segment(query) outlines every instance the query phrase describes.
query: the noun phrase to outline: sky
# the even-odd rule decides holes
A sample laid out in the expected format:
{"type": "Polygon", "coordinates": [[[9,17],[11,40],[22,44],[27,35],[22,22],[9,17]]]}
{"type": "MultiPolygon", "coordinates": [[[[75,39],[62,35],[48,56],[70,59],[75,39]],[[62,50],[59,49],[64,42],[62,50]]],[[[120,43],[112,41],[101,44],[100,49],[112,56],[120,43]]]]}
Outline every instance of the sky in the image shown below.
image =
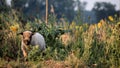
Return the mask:
{"type": "MultiPolygon", "coordinates": [[[[120,0],[80,0],[81,2],[85,2],[83,1],[87,2],[86,9],[87,10],[92,10],[93,6],[94,6],[95,2],[109,2],[115,5],[116,5],[116,10],[120,10],[120,0]]],[[[11,0],[6,0],[7,4],[10,5],[11,5],[11,2],[10,4],[11,0]]]]}
{"type": "Polygon", "coordinates": [[[91,10],[93,7],[96,1],[97,2],[109,2],[115,5],[116,5],[116,10],[120,10],[120,0],[79,0],[82,2],[87,2],[86,9],[87,10],[91,10]]]}
{"type": "Polygon", "coordinates": [[[7,5],[11,6],[11,1],[13,0],[6,0],[7,5]]]}

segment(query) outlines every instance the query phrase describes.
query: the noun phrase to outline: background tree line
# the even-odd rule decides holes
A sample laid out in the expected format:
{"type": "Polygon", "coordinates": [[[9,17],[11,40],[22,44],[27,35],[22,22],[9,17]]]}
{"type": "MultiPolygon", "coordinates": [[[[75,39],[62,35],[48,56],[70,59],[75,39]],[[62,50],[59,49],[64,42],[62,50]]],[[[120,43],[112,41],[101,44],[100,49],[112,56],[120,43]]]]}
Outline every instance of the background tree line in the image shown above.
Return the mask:
{"type": "MultiPolygon", "coordinates": [[[[35,18],[39,18],[43,20],[44,20],[45,16],[45,9],[46,3],[45,5],[45,0],[11,0],[11,5],[8,6],[6,2],[6,0],[0,0],[0,12],[7,12],[11,10],[12,9],[13,9],[21,13],[21,18],[27,20],[27,19],[32,20],[35,18]]],[[[84,14],[87,14],[82,12],[86,11],[85,9],[85,5],[88,3],[84,2],[85,3],[80,2],[80,0],[48,0],[49,4],[48,10],[49,9],[48,13],[50,14],[52,13],[51,10],[51,6],[52,6],[54,10],[54,13],[59,21],[60,18],[65,18],[69,21],[72,21],[78,19],[76,20],[81,20],[82,22],[82,18],[83,16],[84,18],[84,14]],[[76,8],[78,9],[75,9],[76,8]]],[[[112,3],[100,2],[102,3],[97,2],[94,6],[91,12],[93,12],[94,11],[97,18],[96,22],[97,20],[97,22],[101,19],[108,17],[109,15],[113,15],[115,14],[119,15],[119,11],[116,11],[115,9],[115,5],[111,4],[112,3]]],[[[85,18],[89,18],[87,17],[85,17],[85,18]]]]}

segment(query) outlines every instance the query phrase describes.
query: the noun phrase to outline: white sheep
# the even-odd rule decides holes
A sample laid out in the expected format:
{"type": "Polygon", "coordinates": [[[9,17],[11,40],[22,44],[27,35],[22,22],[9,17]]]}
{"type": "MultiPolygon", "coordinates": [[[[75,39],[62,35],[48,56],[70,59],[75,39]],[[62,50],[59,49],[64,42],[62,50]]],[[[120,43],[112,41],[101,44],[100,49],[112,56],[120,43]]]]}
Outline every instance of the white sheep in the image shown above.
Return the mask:
{"type": "Polygon", "coordinates": [[[21,33],[23,37],[22,38],[22,42],[21,47],[24,57],[27,57],[28,53],[27,52],[28,47],[29,49],[29,45],[36,46],[37,46],[41,49],[39,50],[43,50],[42,51],[46,49],[46,46],[45,41],[43,36],[39,33],[38,32],[34,33],[30,31],[25,31],[21,33]]]}

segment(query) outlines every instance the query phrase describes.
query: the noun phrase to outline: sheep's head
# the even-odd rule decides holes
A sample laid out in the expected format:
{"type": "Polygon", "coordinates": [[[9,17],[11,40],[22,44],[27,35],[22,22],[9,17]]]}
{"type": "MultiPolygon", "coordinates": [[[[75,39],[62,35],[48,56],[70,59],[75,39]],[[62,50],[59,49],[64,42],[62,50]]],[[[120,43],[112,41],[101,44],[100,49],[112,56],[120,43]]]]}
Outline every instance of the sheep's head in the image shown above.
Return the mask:
{"type": "Polygon", "coordinates": [[[31,31],[25,31],[19,34],[23,35],[22,36],[22,41],[23,41],[25,45],[29,45],[31,41],[31,38],[33,34],[31,31]]]}

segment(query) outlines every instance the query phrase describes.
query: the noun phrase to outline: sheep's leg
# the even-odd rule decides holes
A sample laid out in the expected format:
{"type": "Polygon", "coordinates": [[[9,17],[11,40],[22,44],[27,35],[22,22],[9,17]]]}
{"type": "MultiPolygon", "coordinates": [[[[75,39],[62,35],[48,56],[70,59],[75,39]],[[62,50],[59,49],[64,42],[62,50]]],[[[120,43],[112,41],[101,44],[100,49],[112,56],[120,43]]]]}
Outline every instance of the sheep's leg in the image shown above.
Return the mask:
{"type": "Polygon", "coordinates": [[[27,57],[27,53],[26,50],[23,49],[23,55],[25,59],[27,57]]]}
{"type": "Polygon", "coordinates": [[[24,58],[24,61],[27,61],[27,58],[28,54],[24,46],[22,49],[22,50],[24,58]]]}
{"type": "Polygon", "coordinates": [[[27,51],[25,46],[24,43],[22,43],[21,48],[21,49],[23,53],[24,58],[28,57],[27,56],[27,51]]]}

